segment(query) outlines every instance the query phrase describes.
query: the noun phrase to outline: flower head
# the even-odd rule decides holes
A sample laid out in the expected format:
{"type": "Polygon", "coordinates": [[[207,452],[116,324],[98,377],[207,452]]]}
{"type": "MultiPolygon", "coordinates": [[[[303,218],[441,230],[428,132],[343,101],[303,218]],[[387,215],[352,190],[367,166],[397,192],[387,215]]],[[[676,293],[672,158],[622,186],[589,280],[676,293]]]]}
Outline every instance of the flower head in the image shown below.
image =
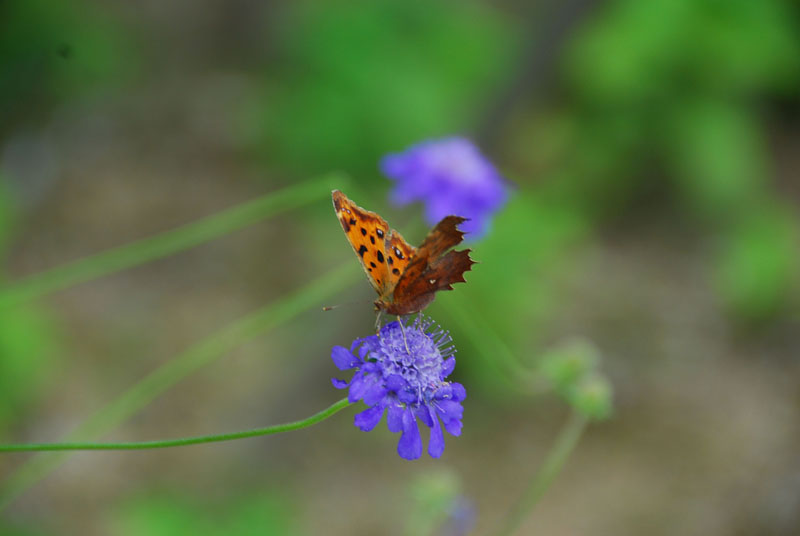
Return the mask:
{"type": "Polygon", "coordinates": [[[382,172],[397,184],[391,194],[392,201],[402,205],[421,200],[425,205],[425,218],[432,226],[447,215],[459,215],[470,219],[461,226],[467,232],[472,233],[471,239],[480,237],[487,231],[493,214],[505,204],[508,196],[507,188],[504,180],[489,160],[484,157],[473,143],[465,138],[453,137],[427,141],[413,146],[401,153],[388,155],[383,158],[380,165],[382,172]]]}
{"type": "Polygon", "coordinates": [[[411,323],[401,324],[399,320],[383,326],[378,334],[354,341],[350,350],[340,346],[333,347],[331,358],[340,370],[355,370],[355,374],[349,382],[333,378],[334,386],[341,389],[349,386],[349,399],[352,403],[361,400],[370,407],[355,416],[355,426],[364,431],[370,431],[379,423],[386,412],[388,429],[393,433],[402,432],[397,448],[399,456],[410,460],[419,458],[422,453],[422,442],[417,423],[417,419],[431,429],[428,453],[437,459],[444,451],[444,439],[440,424],[452,435],[457,436],[461,434],[463,409],[461,402],[467,396],[462,384],[444,381],[455,367],[454,349],[450,336],[430,320],[420,316],[411,323]]]}

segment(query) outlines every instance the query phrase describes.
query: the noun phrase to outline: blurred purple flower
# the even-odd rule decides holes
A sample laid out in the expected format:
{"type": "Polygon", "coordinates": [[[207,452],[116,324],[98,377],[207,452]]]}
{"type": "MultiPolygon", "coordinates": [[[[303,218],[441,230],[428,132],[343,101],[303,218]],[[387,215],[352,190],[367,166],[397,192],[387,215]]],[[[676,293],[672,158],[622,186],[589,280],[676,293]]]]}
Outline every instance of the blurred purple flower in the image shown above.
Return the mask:
{"type": "Polygon", "coordinates": [[[349,399],[352,403],[362,399],[369,408],[355,415],[355,425],[363,431],[370,431],[379,423],[386,412],[388,429],[393,433],[402,432],[397,449],[401,457],[410,460],[419,458],[422,453],[422,442],[417,423],[417,419],[431,429],[428,453],[435,458],[440,457],[444,449],[444,438],[440,424],[452,435],[457,436],[461,434],[463,407],[460,402],[467,396],[462,384],[444,381],[455,367],[454,349],[449,335],[430,320],[419,315],[414,322],[401,325],[398,320],[383,326],[378,334],[354,341],[350,350],[340,346],[333,347],[331,357],[340,370],[356,370],[350,382],[333,378],[333,385],[340,389],[349,387],[349,399]]]}
{"type": "Polygon", "coordinates": [[[489,160],[484,157],[473,143],[466,138],[453,137],[423,142],[413,146],[401,153],[386,155],[380,163],[381,171],[397,184],[390,195],[392,202],[402,205],[421,200],[425,205],[425,218],[431,226],[449,214],[470,218],[460,227],[471,234],[468,239],[478,239],[487,232],[492,217],[507,201],[508,193],[505,181],[489,160]]]}
{"type": "Polygon", "coordinates": [[[472,502],[463,496],[459,496],[453,502],[450,508],[447,519],[440,532],[441,536],[465,536],[471,532],[475,523],[476,511],[472,502]]]}

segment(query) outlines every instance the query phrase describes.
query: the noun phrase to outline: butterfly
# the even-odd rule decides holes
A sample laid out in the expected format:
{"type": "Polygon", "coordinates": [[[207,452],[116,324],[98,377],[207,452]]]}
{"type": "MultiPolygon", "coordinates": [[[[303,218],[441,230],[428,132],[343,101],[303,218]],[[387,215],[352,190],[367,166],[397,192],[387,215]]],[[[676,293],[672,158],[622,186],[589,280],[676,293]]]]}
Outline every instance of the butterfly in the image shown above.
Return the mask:
{"type": "Polygon", "coordinates": [[[378,298],[374,303],[378,311],[398,315],[412,314],[421,311],[434,300],[436,291],[452,289],[452,283],[465,282],[463,275],[475,263],[469,256],[470,249],[456,251],[450,249],[462,241],[464,233],[456,227],[467,219],[451,215],[444,218],[432,229],[418,249],[409,245],[398,232],[391,228],[381,216],[358,206],[339,190],[333,190],[332,195],[334,209],[349,242],[358,256],[370,282],[378,294],[378,298]]]}

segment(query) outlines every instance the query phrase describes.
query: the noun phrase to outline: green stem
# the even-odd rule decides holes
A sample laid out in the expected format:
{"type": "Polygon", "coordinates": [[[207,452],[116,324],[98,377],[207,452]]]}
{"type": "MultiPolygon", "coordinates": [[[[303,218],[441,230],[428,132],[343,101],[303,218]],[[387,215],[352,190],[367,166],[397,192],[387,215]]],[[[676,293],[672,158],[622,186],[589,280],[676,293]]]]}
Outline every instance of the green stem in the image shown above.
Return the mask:
{"type": "Polygon", "coordinates": [[[565,464],[578,442],[587,424],[588,420],[577,412],[573,412],[569,421],[565,424],[545,460],[528,487],[505,519],[505,523],[499,532],[497,536],[508,536],[514,533],[520,526],[524,520],[531,512],[548,489],[565,464]]]}
{"type": "Polygon", "coordinates": [[[65,288],[182,251],[288,210],[294,209],[330,195],[330,190],[348,182],[348,178],[337,174],[331,174],[312,181],[305,181],[166,232],[105,251],[29,276],[9,285],[0,292],[0,309],[22,303],[65,288]]]}
{"type": "MultiPolygon", "coordinates": [[[[147,376],[86,421],[67,437],[68,441],[86,440],[107,433],[145,407],[155,398],[189,375],[240,345],[321,303],[359,275],[348,262],[295,292],[239,320],[202,340],[170,360],[147,376]]],[[[14,474],[9,477],[0,491],[0,512],[26,490],[44,478],[63,462],[68,453],[60,452],[49,454],[40,454],[31,458],[14,474]]]]}
{"type": "Polygon", "coordinates": [[[71,443],[41,443],[0,445],[0,452],[58,451],[91,450],[140,450],[175,447],[234,440],[274,434],[298,430],[309,427],[330,417],[352,404],[345,398],[325,409],[305,419],[283,424],[231,433],[191,437],[168,440],[110,443],[79,442],[71,443]]]}

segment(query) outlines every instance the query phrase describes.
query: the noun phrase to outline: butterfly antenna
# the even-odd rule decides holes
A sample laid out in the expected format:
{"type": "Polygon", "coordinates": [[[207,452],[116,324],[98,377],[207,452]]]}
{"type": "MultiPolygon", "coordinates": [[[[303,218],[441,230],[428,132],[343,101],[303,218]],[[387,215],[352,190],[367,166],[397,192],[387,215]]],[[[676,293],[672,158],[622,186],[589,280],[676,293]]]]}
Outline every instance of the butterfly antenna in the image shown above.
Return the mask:
{"type": "Polygon", "coordinates": [[[363,300],[353,300],[355,301],[345,302],[345,303],[328,306],[323,306],[322,309],[324,311],[330,311],[334,309],[338,308],[342,306],[346,306],[358,304],[360,305],[364,303],[367,303],[363,300]]]}

